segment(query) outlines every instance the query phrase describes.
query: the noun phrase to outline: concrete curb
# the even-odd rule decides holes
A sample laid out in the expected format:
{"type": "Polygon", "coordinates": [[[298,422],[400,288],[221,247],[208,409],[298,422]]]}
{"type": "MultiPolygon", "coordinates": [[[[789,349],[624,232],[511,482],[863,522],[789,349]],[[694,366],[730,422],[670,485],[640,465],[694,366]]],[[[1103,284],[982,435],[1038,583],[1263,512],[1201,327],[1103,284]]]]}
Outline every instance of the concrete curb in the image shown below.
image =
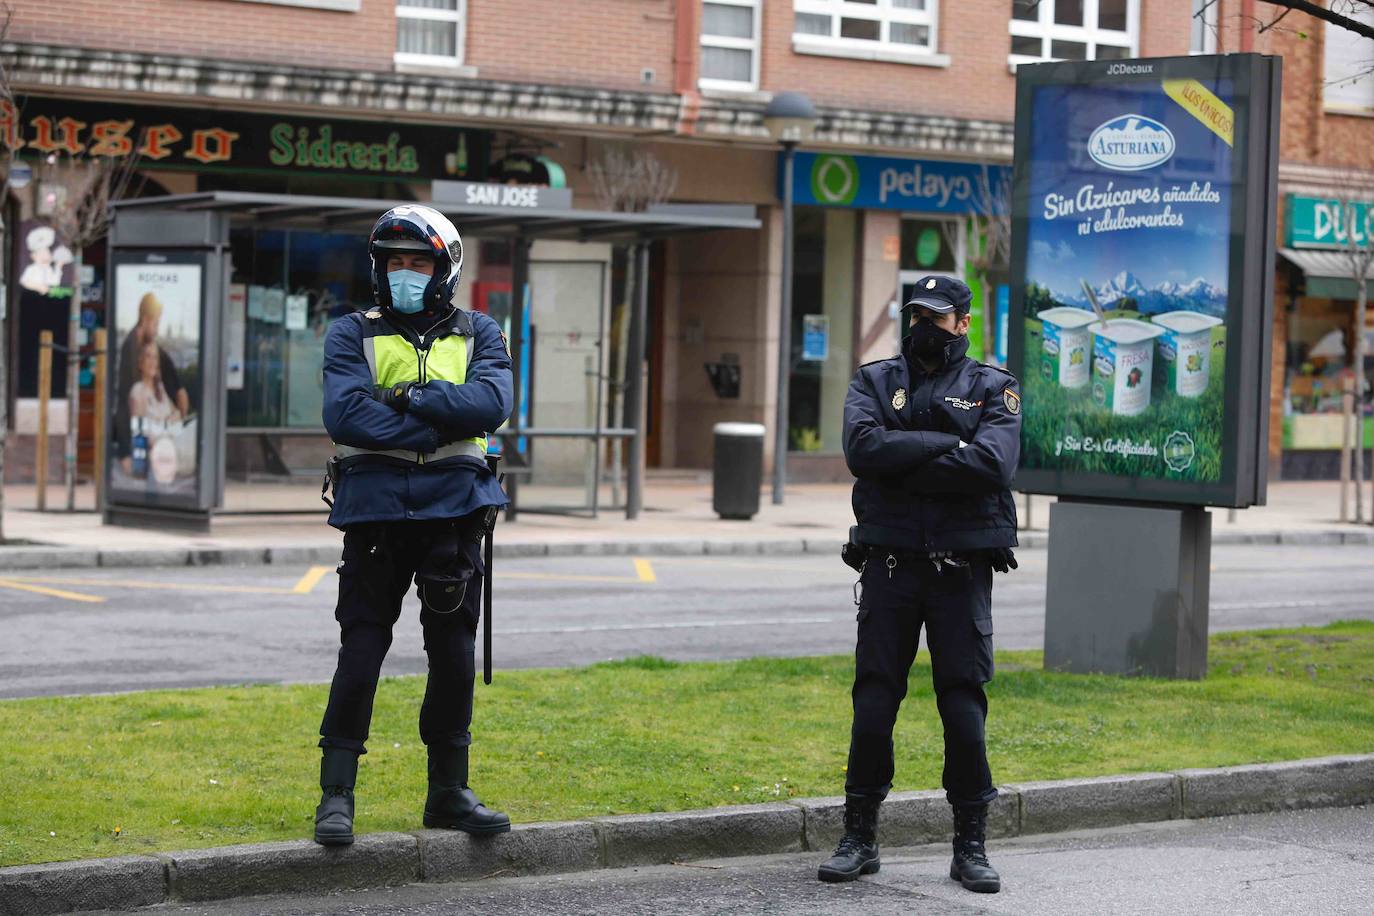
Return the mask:
{"type": "MultiPolygon", "coordinates": [[[[340,544],[205,548],[98,548],[47,546],[0,547],[0,572],[39,569],[70,568],[122,568],[236,565],[335,565],[339,560],[340,544]]],[[[838,555],[841,539],[827,538],[736,540],[713,539],[655,540],[624,540],[558,543],[497,541],[494,548],[495,559],[630,556],[838,555]]],[[[1212,537],[1215,545],[1374,545],[1374,528],[1365,531],[1353,527],[1291,531],[1216,531],[1212,537]]],[[[1045,531],[1021,533],[1021,549],[1044,549],[1049,541],[1045,531]]]]}
{"type": "MultiPolygon", "coordinates": [[[[245,845],[167,854],[0,868],[0,916],[39,916],[98,908],[129,909],[155,904],[215,900],[264,894],[321,893],[423,882],[468,881],[491,877],[559,873],[745,855],[829,850],[841,833],[842,798],[813,798],[776,803],[669,813],[597,818],[588,821],[518,825],[508,834],[483,839],[440,830],[364,835],[351,847],[327,849],[306,841],[245,845]]],[[[989,816],[989,835],[999,837],[1103,827],[1144,822],[1374,803],[1374,753],[1255,765],[1027,783],[1002,787],[989,816]]],[[[913,845],[947,841],[951,830],[950,811],[940,791],[893,793],[882,808],[879,840],[887,845],[913,845]]]]}

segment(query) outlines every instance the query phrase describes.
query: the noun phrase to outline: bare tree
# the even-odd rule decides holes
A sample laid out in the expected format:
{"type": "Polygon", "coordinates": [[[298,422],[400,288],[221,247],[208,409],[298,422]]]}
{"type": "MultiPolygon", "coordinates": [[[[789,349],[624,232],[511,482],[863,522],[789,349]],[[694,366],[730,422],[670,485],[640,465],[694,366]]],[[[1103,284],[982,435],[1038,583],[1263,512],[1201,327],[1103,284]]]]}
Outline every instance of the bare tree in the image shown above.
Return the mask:
{"type": "Polygon", "coordinates": [[[605,209],[623,212],[642,212],[651,206],[667,201],[676,189],[678,178],[677,170],[665,164],[650,152],[646,150],[608,145],[603,149],[600,159],[592,162],[587,167],[587,172],[598,201],[605,209]]]}
{"type": "MultiPolygon", "coordinates": [[[[1355,392],[1354,409],[1355,447],[1354,451],[1355,521],[1363,521],[1363,501],[1361,492],[1364,470],[1364,404],[1368,382],[1365,372],[1365,361],[1368,354],[1368,293],[1371,273],[1374,269],[1374,217],[1374,177],[1371,173],[1347,170],[1337,179],[1338,191],[1330,198],[1337,211],[1336,242],[1355,287],[1354,344],[1352,348],[1355,392]]],[[[1374,524],[1374,475],[1371,475],[1370,511],[1369,520],[1374,524]]]]}
{"type": "MultiPolygon", "coordinates": [[[[678,184],[678,171],[660,160],[649,150],[613,145],[602,148],[600,158],[589,163],[585,168],[594,193],[603,209],[622,212],[640,212],[670,199],[678,184]]],[[[630,302],[635,286],[634,270],[635,262],[627,245],[623,287],[616,299],[612,322],[613,336],[610,349],[611,381],[607,412],[613,422],[619,411],[618,402],[628,380],[628,369],[624,366],[629,324],[623,311],[630,302]]]]}
{"type": "Polygon", "coordinates": [[[46,197],[47,217],[58,236],[72,250],[74,278],[70,303],[66,352],[68,419],[64,455],[64,471],[67,511],[75,510],[75,501],[80,349],[79,340],[82,298],[80,279],[84,249],[105,237],[111,221],[110,203],[129,195],[137,174],[139,159],[135,144],[125,156],[88,158],[65,153],[51,152],[39,167],[40,194],[46,197]]]}
{"type": "Polygon", "coordinates": [[[990,359],[994,350],[994,335],[988,298],[989,294],[1010,270],[1011,232],[1010,204],[1011,194],[1011,173],[1009,168],[982,163],[969,198],[970,215],[966,221],[948,221],[943,224],[947,247],[957,251],[961,234],[969,241],[964,261],[978,279],[984,292],[984,360],[990,359]]]}

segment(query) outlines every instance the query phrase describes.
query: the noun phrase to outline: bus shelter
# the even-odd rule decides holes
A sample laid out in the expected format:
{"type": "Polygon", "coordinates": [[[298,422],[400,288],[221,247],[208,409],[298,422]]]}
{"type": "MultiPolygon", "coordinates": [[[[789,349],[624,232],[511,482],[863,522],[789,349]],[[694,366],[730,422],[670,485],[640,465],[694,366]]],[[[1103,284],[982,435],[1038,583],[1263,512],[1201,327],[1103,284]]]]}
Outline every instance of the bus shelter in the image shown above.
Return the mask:
{"type": "MultiPolygon", "coordinates": [[[[106,410],[111,422],[101,506],[106,523],[203,529],[222,504],[230,440],[328,437],[308,396],[289,397],[291,376],[317,377],[324,329],[332,318],[371,303],[356,279],[309,288],[291,283],[245,282],[243,261],[251,260],[256,274],[287,276],[302,256],[333,263],[346,274],[367,263],[361,242],[381,212],[404,201],[213,191],[116,202],[109,236],[111,361],[106,410]],[[252,326],[274,332],[254,338],[252,326]]],[[[490,285],[464,271],[473,306],[488,312],[506,328],[512,356],[516,402],[510,423],[498,433],[513,520],[519,511],[597,512],[603,445],[612,440],[626,447],[625,515],[635,519],[642,508],[645,385],[643,370],[647,346],[650,244],[686,233],[760,229],[752,206],[668,205],[638,214],[572,208],[567,190],[486,185],[454,185],[431,205],[456,222],[469,253],[493,241],[507,263],[509,282],[490,285]],[[531,263],[532,246],[546,239],[565,252],[625,245],[633,278],[625,316],[624,422],[608,422],[606,414],[609,265],[575,257],[531,263]],[[520,485],[538,448],[553,451],[579,441],[590,457],[584,467],[587,498],[581,507],[527,506],[520,503],[520,485]],[[531,317],[536,304],[550,300],[586,318],[586,325],[559,337],[576,345],[540,347],[531,317]]]]}

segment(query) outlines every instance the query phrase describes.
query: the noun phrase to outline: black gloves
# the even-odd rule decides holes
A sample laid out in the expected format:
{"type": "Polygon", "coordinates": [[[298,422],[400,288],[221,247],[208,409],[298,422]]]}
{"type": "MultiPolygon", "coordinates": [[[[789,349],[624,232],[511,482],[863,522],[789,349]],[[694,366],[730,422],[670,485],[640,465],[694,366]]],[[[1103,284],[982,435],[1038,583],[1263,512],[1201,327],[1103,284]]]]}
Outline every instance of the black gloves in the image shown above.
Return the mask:
{"type": "Polygon", "coordinates": [[[409,393],[414,383],[406,382],[390,386],[374,386],[373,395],[375,399],[399,412],[404,413],[409,407],[409,393]]]}
{"type": "Polygon", "coordinates": [[[988,551],[989,560],[992,567],[996,572],[1006,573],[1019,567],[1011,548],[993,548],[988,551]]]}

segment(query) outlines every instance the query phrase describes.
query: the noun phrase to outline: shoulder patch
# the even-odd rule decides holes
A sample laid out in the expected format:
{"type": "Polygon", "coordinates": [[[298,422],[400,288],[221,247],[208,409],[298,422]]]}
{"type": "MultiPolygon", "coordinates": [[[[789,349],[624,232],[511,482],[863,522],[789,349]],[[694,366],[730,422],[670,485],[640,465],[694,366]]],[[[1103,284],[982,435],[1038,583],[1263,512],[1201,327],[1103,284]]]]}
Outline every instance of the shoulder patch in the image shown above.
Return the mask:
{"type": "Polygon", "coordinates": [[[378,307],[374,307],[362,313],[365,318],[372,320],[376,320],[382,318],[382,310],[378,307]]]}
{"type": "Polygon", "coordinates": [[[1021,397],[1009,386],[1003,390],[1003,396],[1004,402],[1009,412],[1014,415],[1019,414],[1021,409],[1021,397]]]}
{"type": "Polygon", "coordinates": [[[888,357],[885,358],[874,360],[860,365],[858,368],[861,369],[886,363],[898,357],[888,357]]]}

